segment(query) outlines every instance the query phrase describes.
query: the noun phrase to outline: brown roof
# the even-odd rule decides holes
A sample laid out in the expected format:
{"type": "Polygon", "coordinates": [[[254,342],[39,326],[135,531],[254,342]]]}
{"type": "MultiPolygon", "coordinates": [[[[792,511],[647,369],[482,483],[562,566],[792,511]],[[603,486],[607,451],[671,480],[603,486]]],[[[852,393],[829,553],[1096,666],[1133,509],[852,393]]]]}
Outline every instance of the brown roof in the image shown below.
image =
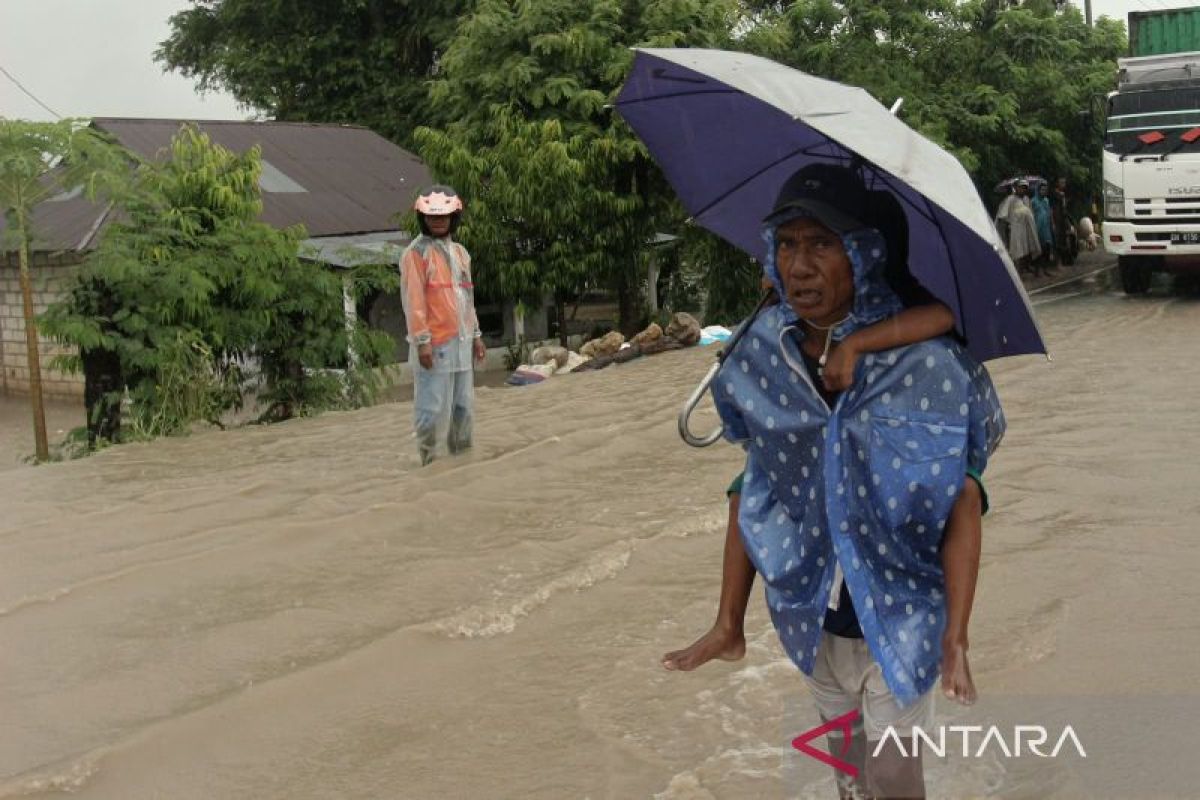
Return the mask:
{"type": "MultiPolygon", "coordinates": [[[[408,209],[420,188],[432,181],[423,161],[366,128],[332,124],[274,122],[196,121],[196,125],[216,143],[240,153],[257,144],[261,149],[264,166],[261,220],[279,228],[303,223],[310,237],[354,234],[397,229],[396,213],[408,209]]],[[[34,212],[35,250],[85,249],[92,247],[105,209],[79,197],[41,203],[34,212]]],[[[184,120],[95,118],[92,125],[113,135],[122,146],[149,160],[163,157],[184,120]]]]}

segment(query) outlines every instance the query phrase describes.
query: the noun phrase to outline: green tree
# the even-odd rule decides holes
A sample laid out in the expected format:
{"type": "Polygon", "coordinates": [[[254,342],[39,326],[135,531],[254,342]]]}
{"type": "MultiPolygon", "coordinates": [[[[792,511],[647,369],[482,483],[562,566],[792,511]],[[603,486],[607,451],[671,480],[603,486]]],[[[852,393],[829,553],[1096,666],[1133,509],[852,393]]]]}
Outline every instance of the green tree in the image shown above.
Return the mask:
{"type": "Polygon", "coordinates": [[[329,269],[299,259],[300,228],[278,230],[256,220],[262,208],[257,183],[261,166],[258,148],[239,155],[217,145],[191,127],[184,127],[173,140],[168,160],[141,166],[135,180],[137,189],[120,204],[123,219],[109,229],[63,299],[43,316],[48,332],[79,350],[79,357],[64,360],[67,368],[82,369],[89,386],[89,425],[93,439],[185,433],[195,421],[218,422],[222,413],[242,405],[245,376],[241,365],[253,360],[261,366],[263,419],[284,418],[362,399],[346,395],[346,384],[325,368],[347,366],[353,387],[370,392],[359,367],[377,366],[390,346],[384,335],[347,327],[342,308],[342,283],[329,269]],[[126,388],[131,400],[132,431],[120,431],[119,403],[126,388]],[[351,345],[361,364],[345,363],[351,345]]]}
{"type": "Polygon", "coordinates": [[[757,5],[741,41],[744,47],[811,73],[864,87],[885,104],[903,96],[905,121],[958,156],[986,196],[993,184],[1017,172],[1032,171],[1051,176],[1066,175],[1079,185],[1096,185],[1099,166],[1100,135],[1080,114],[1090,108],[1092,98],[1114,86],[1116,58],[1125,52],[1124,27],[1106,18],[1090,29],[1076,8],[1058,9],[1053,0],[1029,0],[1023,3],[994,0],[843,0],[799,0],[757,5]]]}
{"type": "Polygon", "coordinates": [[[607,106],[621,86],[632,58],[630,46],[726,46],[734,17],[732,4],[699,0],[600,0],[588,4],[565,0],[480,0],[446,51],[430,97],[453,121],[440,128],[418,128],[416,139],[435,171],[456,185],[470,201],[462,236],[472,249],[485,254],[488,270],[480,269],[480,278],[505,297],[524,301],[550,291],[561,297],[595,283],[617,291],[621,326],[628,331],[640,322],[639,298],[645,247],[656,231],[677,227],[681,211],[641,143],[607,106]]]}
{"type": "MultiPolygon", "coordinates": [[[[978,76],[998,100],[995,124],[987,125],[973,149],[979,160],[974,170],[982,189],[989,189],[997,181],[1023,169],[1050,177],[1067,176],[1076,187],[1100,187],[1102,133],[1083,115],[1092,107],[1092,100],[1115,87],[1116,59],[1126,53],[1126,35],[1123,23],[1105,17],[1089,28],[1076,8],[1070,7],[1057,14],[1051,0],[1032,0],[996,14],[994,24],[987,28],[986,17],[977,6],[963,6],[972,30],[977,33],[978,76]]],[[[965,145],[972,130],[959,131],[951,124],[949,134],[965,145]]]]}
{"type": "MultiPolygon", "coordinates": [[[[158,53],[163,64],[196,78],[202,88],[223,88],[277,118],[351,122],[367,125],[404,144],[417,144],[436,171],[465,195],[470,205],[461,237],[481,255],[479,279],[486,293],[529,302],[550,291],[561,298],[590,284],[617,292],[624,327],[637,325],[643,243],[656,231],[680,232],[681,214],[658,170],[621,120],[606,108],[628,71],[631,45],[730,47],[755,52],[823,77],[863,86],[885,104],[904,97],[903,119],[960,158],[986,196],[999,179],[1023,170],[1070,177],[1078,187],[1098,184],[1100,134],[1080,113],[1115,82],[1115,58],[1125,50],[1123,25],[1104,19],[1089,29],[1077,10],[1051,0],[600,0],[460,0],[435,7],[392,0],[338,0],[328,3],[262,0],[198,0],[172,19],[172,34],[158,53]]],[[[722,270],[721,249],[699,237],[686,237],[686,257],[722,270]]]]}
{"type": "Polygon", "coordinates": [[[45,461],[49,454],[42,395],[37,325],[34,313],[29,265],[31,243],[35,233],[32,229],[32,212],[37,204],[57,194],[83,185],[93,198],[101,187],[113,188],[125,165],[118,152],[104,137],[78,120],[64,120],[52,123],[32,122],[0,118],[0,209],[6,221],[1,252],[17,248],[27,348],[27,361],[34,426],[36,459],[45,461]]]}
{"type": "Polygon", "coordinates": [[[704,296],[704,319],[706,324],[719,324],[731,326],[748,316],[761,298],[762,268],[743,252],[721,239],[701,229],[688,226],[683,238],[685,256],[703,276],[704,296]]]}
{"type": "Polygon", "coordinates": [[[200,90],[225,89],[241,102],[279,120],[334,122],[361,124],[397,142],[408,144],[413,127],[438,120],[437,109],[426,102],[426,83],[436,72],[439,55],[452,35],[458,17],[469,9],[470,0],[441,0],[435,4],[401,0],[192,0],[192,6],[170,17],[171,35],[160,45],[155,57],[165,67],[195,79],[200,90]]]}

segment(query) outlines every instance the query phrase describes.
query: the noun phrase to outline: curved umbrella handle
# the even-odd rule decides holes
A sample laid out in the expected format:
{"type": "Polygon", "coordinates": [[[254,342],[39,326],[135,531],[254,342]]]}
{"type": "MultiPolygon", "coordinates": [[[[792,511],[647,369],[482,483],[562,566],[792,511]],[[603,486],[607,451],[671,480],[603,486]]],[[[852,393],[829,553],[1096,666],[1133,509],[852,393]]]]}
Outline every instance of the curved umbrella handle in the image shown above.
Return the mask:
{"type": "Polygon", "coordinates": [[[694,435],[689,428],[690,415],[696,408],[716,376],[721,366],[721,361],[717,360],[712,366],[700,383],[685,402],[678,417],[678,427],[681,437],[688,445],[699,448],[706,447],[716,442],[721,438],[723,431],[723,426],[719,426],[708,434],[702,437],[694,435]]]}
{"type": "Polygon", "coordinates": [[[749,317],[738,327],[717,356],[717,361],[710,369],[700,383],[684,403],[678,418],[678,429],[683,440],[694,448],[707,447],[720,439],[723,432],[723,426],[719,426],[704,437],[698,437],[691,433],[689,426],[690,416],[715,378],[724,361],[734,349],[758,315],[774,298],[774,290],[767,290],[749,317]]]}

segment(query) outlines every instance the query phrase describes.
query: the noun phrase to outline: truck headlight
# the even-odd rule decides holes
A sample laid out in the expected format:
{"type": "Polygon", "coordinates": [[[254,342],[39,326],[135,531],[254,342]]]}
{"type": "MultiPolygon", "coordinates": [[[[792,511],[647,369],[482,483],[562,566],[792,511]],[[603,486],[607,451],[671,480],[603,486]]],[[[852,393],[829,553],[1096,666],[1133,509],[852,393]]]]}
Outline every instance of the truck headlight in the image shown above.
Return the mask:
{"type": "Polygon", "coordinates": [[[1126,215],[1125,208],[1125,201],[1123,188],[1105,180],[1103,185],[1104,195],[1104,215],[1106,219],[1124,219],[1126,215]]]}

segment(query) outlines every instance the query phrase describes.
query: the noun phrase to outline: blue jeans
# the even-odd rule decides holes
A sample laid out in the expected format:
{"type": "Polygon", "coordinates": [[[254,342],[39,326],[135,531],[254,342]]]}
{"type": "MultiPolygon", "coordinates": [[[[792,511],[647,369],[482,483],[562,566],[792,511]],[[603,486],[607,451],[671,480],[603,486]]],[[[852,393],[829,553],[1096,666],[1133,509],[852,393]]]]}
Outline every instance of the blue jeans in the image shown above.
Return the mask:
{"type": "Polygon", "coordinates": [[[438,372],[417,366],[414,372],[414,426],[422,465],[434,461],[439,443],[444,439],[450,454],[459,454],[472,445],[473,399],[473,370],[438,372]]]}

